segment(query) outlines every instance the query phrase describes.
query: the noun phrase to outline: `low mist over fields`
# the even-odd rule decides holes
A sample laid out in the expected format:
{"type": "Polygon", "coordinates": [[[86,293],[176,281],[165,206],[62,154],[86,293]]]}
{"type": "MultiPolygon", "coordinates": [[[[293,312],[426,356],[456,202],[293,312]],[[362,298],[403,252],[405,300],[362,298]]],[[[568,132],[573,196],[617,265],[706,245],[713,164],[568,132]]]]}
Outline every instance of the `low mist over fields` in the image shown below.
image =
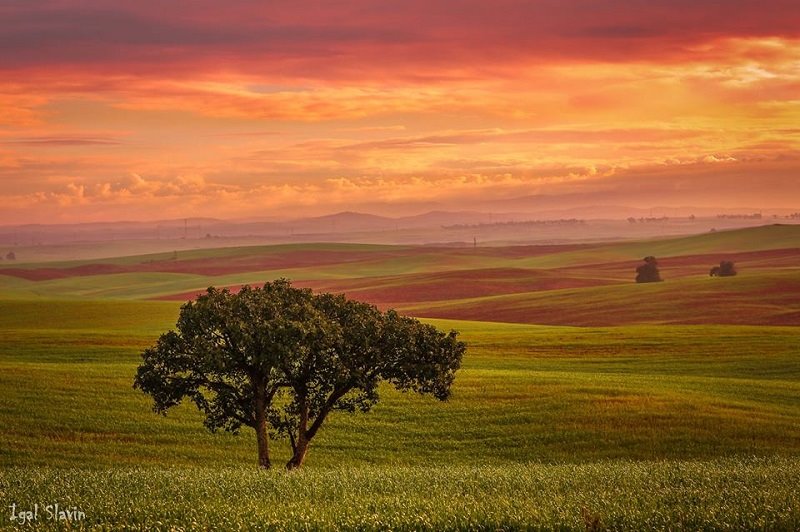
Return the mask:
{"type": "Polygon", "coordinates": [[[0,260],[11,250],[19,261],[29,262],[96,258],[171,251],[271,244],[329,242],[345,242],[378,244],[472,246],[497,246],[515,244],[562,244],[664,237],[672,235],[686,235],[774,223],[799,223],[800,214],[787,210],[768,213],[735,211],[711,215],[709,209],[616,209],[581,208],[567,211],[531,213],[432,212],[414,216],[393,217],[347,212],[312,218],[257,220],[221,220],[209,218],[192,218],[146,222],[122,222],[67,224],[33,224],[0,226],[0,260]],[[690,212],[707,212],[703,215],[686,214],[690,212]],[[598,217],[604,213],[613,213],[606,218],[598,217]]]}

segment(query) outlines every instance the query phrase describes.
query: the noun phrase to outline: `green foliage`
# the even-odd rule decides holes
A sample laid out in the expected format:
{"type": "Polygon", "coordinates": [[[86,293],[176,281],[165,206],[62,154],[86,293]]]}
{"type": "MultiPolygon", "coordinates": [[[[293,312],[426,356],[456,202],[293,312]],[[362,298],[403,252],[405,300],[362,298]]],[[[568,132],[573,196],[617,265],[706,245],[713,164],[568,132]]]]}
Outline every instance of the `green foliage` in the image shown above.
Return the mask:
{"type": "Polygon", "coordinates": [[[135,387],[152,396],[155,410],[163,414],[188,396],[205,415],[205,424],[212,432],[221,428],[235,433],[243,425],[256,427],[256,398],[260,393],[262,414],[267,405],[263,403],[265,396],[275,393],[278,383],[276,379],[278,361],[292,357],[297,350],[307,349],[309,337],[324,337],[323,322],[309,305],[311,291],[292,289],[287,281],[277,281],[256,289],[246,287],[237,294],[232,294],[227,290],[208,289],[207,293],[182,306],[175,330],[161,335],[155,346],[145,350],[134,383],[135,387]]]}
{"type": "Polygon", "coordinates": [[[457,340],[458,333],[452,330],[447,335],[429,324],[424,324],[413,318],[402,316],[391,310],[387,315],[382,340],[383,342],[396,346],[395,351],[388,351],[391,356],[383,362],[383,376],[401,390],[412,390],[418,393],[430,394],[440,400],[446,400],[450,395],[456,371],[460,368],[462,357],[465,351],[465,344],[457,340]]]}
{"type": "Polygon", "coordinates": [[[288,388],[289,400],[283,407],[272,409],[271,423],[278,433],[289,437],[294,454],[287,467],[300,467],[304,460],[308,445],[332,411],[367,412],[379,401],[378,385],[386,380],[400,390],[432,395],[441,400],[446,400],[465,350],[465,344],[456,340],[457,332],[444,333],[415,319],[401,316],[393,311],[382,313],[374,306],[348,299],[343,295],[321,294],[313,298],[313,307],[334,326],[324,342],[318,342],[313,349],[297,352],[279,365],[288,388]]]}
{"type": "Polygon", "coordinates": [[[446,400],[465,349],[453,330],[448,334],[392,311],[384,314],[373,306],[330,294],[313,295],[310,290],[293,288],[288,280],[281,279],[257,288],[246,286],[236,294],[210,287],[205,294],[182,306],[175,330],[162,334],[154,346],[145,350],[133,386],[152,396],[155,412],[164,413],[188,397],[205,415],[204,423],[211,432],[221,429],[236,433],[243,424],[257,430],[260,465],[269,467],[266,428],[267,418],[278,435],[289,436],[294,453],[288,467],[299,467],[303,463],[309,442],[316,435],[329,413],[335,410],[367,412],[378,400],[378,386],[383,379],[398,388],[446,400]],[[272,406],[275,395],[280,393],[288,397],[282,406],[272,406]]]}

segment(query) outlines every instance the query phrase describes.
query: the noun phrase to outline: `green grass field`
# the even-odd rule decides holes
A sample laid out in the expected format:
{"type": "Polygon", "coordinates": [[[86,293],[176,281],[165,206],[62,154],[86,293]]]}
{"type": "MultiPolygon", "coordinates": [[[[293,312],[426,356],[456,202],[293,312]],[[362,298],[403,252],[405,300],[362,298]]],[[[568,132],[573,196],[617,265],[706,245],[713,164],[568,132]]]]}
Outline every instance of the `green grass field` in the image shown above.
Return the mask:
{"type": "Polygon", "coordinates": [[[770,459],[648,462],[618,461],[587,464],[527,464],[496,466],[348,466],[322,470],[310,469],[289,474],[240,468],[183,468],[161,469],[118,468],[99,471],[44,468],[0,470],[0,492],[29,510],[40,500],[42,517],[46,507],[59,500],[62,507],[79,509],[87,515],[78,525],[120,530],[528,530],[796,530],[800,524],[800,496],[794,488],[800,481],[800,460],[774,457],[770,459]]]}
{"type": "MultiPolygon", "coordinates": [[[[34,280],[0,274],[0,527],[16,529],[7,507],[56,503],[79,506],[87,520],[72,525],[118,529],[513,529],[583,529],[587,524],[612,529],[794,530],[800,527],[800,506],[795,487],[800,483],[800,332],[796,326],[732,324],[713,317],[723,310],[773,316],[796,312],[800,298],[795,288],[800,265],[753,264],[734,280],[689,276],[654,286],[614,285],[523,292],[425,303],[426,322],[460,331],[469,348],[448,403],[382,389],[382,400],[369,415],[333,414],[312,446],[304,472],[256,471],[255,436],[206,433],[199,413],[185,404],[164,418],[151,412],[149,398],[131,388],[141,350],[174,324],[181,302],[147,300],[157,294],[178,293],[223,278],[234,284],[279,270],[246,271],[213,276],[186,273],[134,272],[34,280]],[[437,308],[465,311],[490,308],[496,320],[511,312],[590,319],[627,313],[652,317],[645,323],[619,318],[599,327],[445,320],[437,308]],[[681,312],[697,318],[696,324],[678,324],[681,312]],[[720,287],[737,296],[720,300],[720,287]]],[[[409,275],[460,268],[495,267],[547,259],[529,255],[443,254],[426,250],[407,256],[301,268],[320,284],[344,282],[364,291],[403,285],[402,270],[409,275]]],[[[714,235],[706,245],[757,246],[751,238],[714,235]]],[[[273,448],[275,464],[289,459],[288,444],[278,441],[273,448]]],[[[262,257],[264,250],[219,251],[230,257],[262,257]]],[[[699,237],[687,240],[687,252],[696,253],[699,237]]],[[[117,262],[138,265],[143,259],[128,257],[117,262]]],[[[56,522],[39,521],[38,528],[58,527],[56,522]]],[[[385,254],[388,248],[374,247],[365,251],[385,254]]],[[[410,314],[424,305],[408,303],[410,314]]]]}

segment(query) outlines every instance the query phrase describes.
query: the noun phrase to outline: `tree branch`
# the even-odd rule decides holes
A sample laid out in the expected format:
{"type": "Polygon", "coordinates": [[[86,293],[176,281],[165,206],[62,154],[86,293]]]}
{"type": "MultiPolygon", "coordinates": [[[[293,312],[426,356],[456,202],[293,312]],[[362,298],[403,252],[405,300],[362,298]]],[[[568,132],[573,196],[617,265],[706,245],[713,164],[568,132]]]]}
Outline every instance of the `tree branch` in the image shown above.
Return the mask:
{"type": "Polygon", "coordinates": [[[329,414],[336,402],[353,388],[353,384],[348,383],[348,384],[333,392],[326,402],[325,404],[316,417],[310,428],[306,432],[306,438],[310,441],[321,427],[327,415],[329,414]]]}
{"type": "MultiPolygon", "coordinates": [[[[248,412],[251,405],[240,396],[236,388],[226,383],[218,381],[206,381],[203,385],[211,390],[218,393],[222,390],[230,393],[235,399],[236,403],[243,412],[248,412]]],[[[230,415],[245,425],[252,427],[255,427],[255,416],[249,419],[232,411],[230,415]]]]}

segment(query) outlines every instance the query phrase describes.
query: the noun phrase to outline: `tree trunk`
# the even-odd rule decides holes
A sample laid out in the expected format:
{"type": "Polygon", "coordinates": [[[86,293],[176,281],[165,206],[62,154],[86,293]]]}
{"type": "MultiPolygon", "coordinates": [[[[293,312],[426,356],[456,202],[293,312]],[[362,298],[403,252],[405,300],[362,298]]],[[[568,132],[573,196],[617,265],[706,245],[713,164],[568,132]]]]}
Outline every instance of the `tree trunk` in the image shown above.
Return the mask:
{"type": "Polygon", "coordinates": [[[300,415],[297,432],[297,437],[293,451],[293,456],[286,465],[287,470],[292,470],[302,467],[307,452],[310,439],[307,430],[308,426],[309,408],[305,398],[302,398],[300,406],[300,415]]]}
{"type": "Polygon", "coordinates": [[[305,399],[301,403],[301,408],[296,441],[293,445],[293,456],[286,465],[287,470],[292,470],[302,467],[306,456],[311,439],[315,436],[325,420],[333,405],[351,389],[352,385],[341,388],[333,393],[329,398],[326,405],[319,412],[310,427],[308,427],[309,419],[309,410],[305,399]]]}
{"type": "Polygon", "coordinates": [[[293,455],[292,457],[286,465],[286,470],[292,470],[301,468],[304,462],[307,452],[309,444],[309,440],[304,435],[300,435],[297,440],[293,455]]]}
{"type": "Polygon", "coordinates": [[[271,466],[269,455],[269,442],[265,424],[263,424],[256,429],[257,435],[258,457],[258,464],[261,469],[269,469],[271,466]]]}
{"type": "Polygon", "coordinates": [[[271,466],[269,455],[269,441],[266,426],[267,425],[263,398],[262,400],[256,399],[255,428],[257,440],[258,456],[258,464],[261,469],[269,469],[271,466]]]}

